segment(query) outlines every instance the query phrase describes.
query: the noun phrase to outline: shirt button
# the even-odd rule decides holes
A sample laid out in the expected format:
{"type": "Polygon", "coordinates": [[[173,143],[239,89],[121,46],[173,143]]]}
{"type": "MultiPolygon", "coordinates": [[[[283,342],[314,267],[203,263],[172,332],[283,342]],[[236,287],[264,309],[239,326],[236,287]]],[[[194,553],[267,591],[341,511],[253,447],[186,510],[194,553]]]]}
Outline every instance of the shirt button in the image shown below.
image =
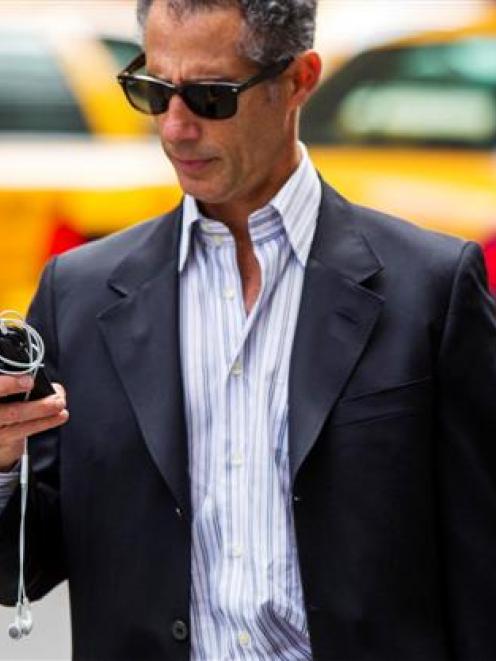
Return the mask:
{"type": "Polygon", "coordinates": [[[175,640],[179,642],[185,641],[188,637],[189,631],[188,633],[188,628],[186,624],[183,620],[178,619],[173,622],[171,629],[172,635],[175,640]]]}
{"type": "Polygon", "coordinates": [[[238,637],[238,641],[241,646],[245,648],[249,646],[251,642],[251,638],[248,632],[247,631],[243,631],[239,633],[238,637]]]}
{"type": "Polygon", "coordinates": [[[236,361],[233,366],[231,372],[232,376],[239,376],[243,373],[243,369],[242,365],[240,361],[236,361]]]}
{"type": "Polygon", "coordinates": [[[234,545],[232,548],[232,555],[234,558],[238,558],[242,557],[243,553],[243,550],[241,546],[239,545],[234,545]]]}
{"type": "Polygon", "coordinates": [[[176,515],[180,518],[184,517],[183,516],[183,510],[180,508],[178,507],[174,510],[176,511],[176,515]]]}
{"type": "Polygon", "coordinates": [[[213,241],[216,246],[220,246],[222,245],[224,240],[221,236],[217,235],[213,237],[213,241]]]}
{"type": "Polygon", "coordinates": [[[243,455],[240,453],[234,453],[232,457],[232,461],[231,462],[233,466],[242,466],[244,462],[243,455]]]}
{"type": "Polygon", "coordinates": [[[233,300],[235,297],[236,293],[234,289],[230,288],[226,288],[224,291],[224,297],[229,300],[233,300]]]}

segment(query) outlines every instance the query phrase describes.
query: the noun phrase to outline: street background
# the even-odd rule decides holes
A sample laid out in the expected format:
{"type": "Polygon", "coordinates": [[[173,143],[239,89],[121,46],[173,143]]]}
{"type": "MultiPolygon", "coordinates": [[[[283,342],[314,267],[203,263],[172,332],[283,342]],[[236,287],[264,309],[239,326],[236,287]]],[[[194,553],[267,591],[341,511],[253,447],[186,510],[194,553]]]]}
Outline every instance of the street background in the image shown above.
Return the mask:
{"type": "MultiPolygon", "coordinates": [[[[328,69],[362,49],[389,39],[432,28],[445,30],[470,20],[489,3],[477,0],[322,0],[319,6],[317,47],[324,55],[328,69]]],[[[58,2],[39,0],[32,2],[0,0],[0,32],[5,26],[6,16],[20,16],[17,20],[31,23],[35,19],[53,27],[59,26],[61,37],[70,24],[79,25],[83,22],[91,26],[94,31],[104,30],[131,39],[139,39],[134,17],[134,3],[127,0],[62,0],[58,2]]],[[[20,642],[9,641],[7,630],[15,611],[0,606],[0,660],[12,660],[70,659],[69,605],[66,585],[61,585],[41,602],[33,604],[34,626],[32,634],[20,642]]],[[[12,181],[12,189],[20,186],[13,181],[16,175],[11,159],[0,158],[0,182],[12,181]]],[[[22,258],[16,257],[16,264],[3,280],[0,274],[0,288],[12,284],[14,272],[22,258]]],[[[156,145],[150,148],[158,164],[164,158],[156,145]]],[[[26,301],[26,289],[6,301],[26,301]]],[[[73,177],[84,179],[87,175],[77,169],[73,177]]],[[[48,175],[40,170],[34,173],[40,180],[48,175]]],[[[4,246],[1,256],[4,262],[8,256],[4,246]]],[[[3,229],[2,241],[5,246],[6,234],[3,229]]],[[[25,161],[22,169],[29,169],[29,164],[25,161]]],[[[2,199],[0,194],[0,214],[2,209],[2,199]]],[[[13,25],[10,17],[8,25],[13,25]]]]}

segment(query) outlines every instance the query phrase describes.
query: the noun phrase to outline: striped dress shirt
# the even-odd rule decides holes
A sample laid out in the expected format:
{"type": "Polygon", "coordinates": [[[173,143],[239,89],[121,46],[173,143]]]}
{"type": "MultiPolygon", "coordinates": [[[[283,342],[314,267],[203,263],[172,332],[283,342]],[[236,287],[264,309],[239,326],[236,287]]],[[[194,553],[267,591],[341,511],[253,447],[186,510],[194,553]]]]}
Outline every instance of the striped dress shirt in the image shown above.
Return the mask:
{"type": "Polygon", "coordinates": [[[245,310],[234,239],[225,224],[201,216],[194,198],[185,196],[179,261],[181,358],[185,395],[193,515],[192,538],[191,639],[192,661],[301,661],[311,659],[311,654],[294,531],[288,450],[288,379],[290,358],[303,284],[304,272],[314,234],[322,186],[302,144],[302,157],[299,167],[268,205],[249,216],[249,231],[262,275],[261,293],[248,316],[245,310]]]}

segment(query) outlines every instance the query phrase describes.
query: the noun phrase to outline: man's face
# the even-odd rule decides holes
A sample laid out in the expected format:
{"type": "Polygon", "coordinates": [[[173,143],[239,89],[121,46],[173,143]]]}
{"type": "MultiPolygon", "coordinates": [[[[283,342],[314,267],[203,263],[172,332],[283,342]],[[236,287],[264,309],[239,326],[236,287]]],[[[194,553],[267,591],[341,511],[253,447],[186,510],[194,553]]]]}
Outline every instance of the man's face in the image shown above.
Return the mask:
{"type": "MultiPolygon", "coordinates": [[[[297,158],[294,127],[295,115],[288,103],[289,79],[283,75],[276,80],[277,89],[270,89],[271,83],[262,83],[241,93],[238,99],[238,111],[234,117],[222,120],[210,120],[199,117],[190,111],[178,95],[174,95],[170,102],[168,111],[156,118],[163,148],[175,167],[182,189],[202,202],[207,210],[220,219],[237,209],[252,210],[266,203],[278,189],[296,166],[297,158]]],[[[168,12],[164,2],[156,1],[151,8],[146,27],[145,42],[148,73],[177,84],[187,81],[211,81],[220,80],[240,82],[260,71],[238,53],[243,24],[239,10],[235,8],[222,8],[183,15],[180,20],[168,12]]]]}

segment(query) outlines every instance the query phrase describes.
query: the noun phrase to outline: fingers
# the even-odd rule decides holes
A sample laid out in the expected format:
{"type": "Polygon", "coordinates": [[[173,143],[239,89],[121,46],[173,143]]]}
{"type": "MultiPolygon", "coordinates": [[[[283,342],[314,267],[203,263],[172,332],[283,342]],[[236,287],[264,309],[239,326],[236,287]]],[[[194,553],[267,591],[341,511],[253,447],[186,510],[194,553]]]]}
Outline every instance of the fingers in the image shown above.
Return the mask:
{"type": "Polygon", "coordinates": [[[33,378],[31,376],[25,375],[18,377],[4,375],[0,375],[0,397],[9,395],[29,392],[33,388],[34,382],[33,378]]]}
{"type": "Polygon", "coordinates": [[[56,414],[45,418],[19,423],[15,425],[8,426],[0,429],[0,446],[5,450],[9,449],[9,446],[13,446],[17,449],[20,441],[27,437],[62,425],[69,419],[69,412],[65,409],[56,414]]]}
{"type": "MultiPolygon", "coordinates": [[[[59,384],[53,383],[55,394],[36,401],[28,401],[0,403],[0,472],[5,471],[17,461],[22,454],[24,438],[62,425],[68,420],[69,416],[66,406],[65,389],[59,384]]],[[[0,396],[13,394],[21,392],[28,392],[33,385],[33,379],[21,381],[18,377],[0,376],[0,396]]]]}
{"type": "Polygon", "coordinates": [[[61,395],[64,399],[64,402],[66,396],[64,387],[61,384],[53,382],[51,384],[57,394],[61,395]]]}
{"type": "Polygon", "coordinates": [[[38,400],[33,401],[4,403],[0,405],[0,426],[10,426],[39,419],[50,417],[59,414],[65,407],[65,395],[57,393],[48,397],[38,400]]]}
{"type": "Polygon", "coordinates": [[[23,454],[24,448],[24,439],[29,436],[60,426],[68,420],[69,415],[67,411],[63,410],[57,415],[42,419],[30,422],[22,423],[10,427],[0,428],[0,473],[7,472],[12,469],[23,454]]]}

